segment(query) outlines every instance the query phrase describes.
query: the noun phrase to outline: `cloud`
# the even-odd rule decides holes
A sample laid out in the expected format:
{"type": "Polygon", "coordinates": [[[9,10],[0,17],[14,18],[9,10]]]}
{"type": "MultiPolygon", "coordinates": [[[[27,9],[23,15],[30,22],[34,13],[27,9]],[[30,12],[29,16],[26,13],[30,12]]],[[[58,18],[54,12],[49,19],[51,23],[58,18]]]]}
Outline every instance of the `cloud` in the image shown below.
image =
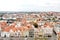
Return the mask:
{"type": "Polygon", "coordinates": [[[60,3],[60,0],[0,0],[0,11],[60,11],[60,5],[59,7],[60,3]]]}

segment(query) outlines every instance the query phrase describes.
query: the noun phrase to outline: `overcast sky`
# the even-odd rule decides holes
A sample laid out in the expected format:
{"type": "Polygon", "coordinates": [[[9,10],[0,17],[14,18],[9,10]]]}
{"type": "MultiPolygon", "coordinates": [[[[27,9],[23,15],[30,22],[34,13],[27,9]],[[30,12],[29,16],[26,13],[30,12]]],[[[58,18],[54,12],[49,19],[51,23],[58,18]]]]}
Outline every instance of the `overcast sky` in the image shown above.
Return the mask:
{"type": "Polygon", "coordinates": [[[60,12],[60,0],[0,0],[0,11],[55,11],[60,12]]]}

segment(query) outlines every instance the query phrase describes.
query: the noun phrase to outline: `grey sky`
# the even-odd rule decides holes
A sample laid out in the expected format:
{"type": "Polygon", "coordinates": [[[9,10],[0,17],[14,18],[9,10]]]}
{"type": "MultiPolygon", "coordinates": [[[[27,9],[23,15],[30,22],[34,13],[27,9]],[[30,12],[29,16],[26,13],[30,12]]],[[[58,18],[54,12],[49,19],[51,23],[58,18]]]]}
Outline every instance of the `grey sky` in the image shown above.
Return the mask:
{"type": "Polygon", "coordinates": [[[0,11],[55,11],[60,12],[60,0],[0,0],[0,11]]]}

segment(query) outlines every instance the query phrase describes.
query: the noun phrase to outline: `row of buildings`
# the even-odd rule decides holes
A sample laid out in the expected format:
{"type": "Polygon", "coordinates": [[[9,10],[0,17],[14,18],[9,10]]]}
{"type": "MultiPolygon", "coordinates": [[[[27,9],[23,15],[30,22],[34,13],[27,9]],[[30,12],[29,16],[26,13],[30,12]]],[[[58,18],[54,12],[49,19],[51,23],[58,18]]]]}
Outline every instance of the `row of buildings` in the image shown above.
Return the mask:
{"type": "MultiPolygon", "coordinates": [[[[7,13],[1,14],[0,17],[0,36],[3,37],[36,37],[36,38],[42,35],[43,36],[48,36],[52,37],[54,33],[58,38],[56,38],[60,40],[59,38],[60,36],[59,37],[60,33],[60,13],[58,12],[27,12],[23,13],[22,11],[22,13],[18,12],[15,13],[10,13],[12,14],[7,13]],[[36,25],[37,25],[37,26],[36,27],[36,25]]],[[[54,40],[54,39],[53,38],[53,40],[54,40]]]]}

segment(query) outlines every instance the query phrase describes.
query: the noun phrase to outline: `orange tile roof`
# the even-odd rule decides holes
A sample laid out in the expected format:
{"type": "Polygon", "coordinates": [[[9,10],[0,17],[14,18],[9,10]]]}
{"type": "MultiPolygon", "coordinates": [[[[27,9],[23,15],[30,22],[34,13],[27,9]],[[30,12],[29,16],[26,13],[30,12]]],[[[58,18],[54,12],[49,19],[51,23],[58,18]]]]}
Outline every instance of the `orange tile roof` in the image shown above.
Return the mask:
{"type": "Polygon", "coordinates": [[[8,32],[10,31],[10,27],[5,27],[7,28],[3,29],[3,31],[8,32]]]}
{"type": "Polygon", "coordinates": [[[12,31],[15,32],[16,31],[17,33],[18,29],[14,27],[13,29],[12,27],[12,31]]]}
{"type": "Polygon", "coordinates": [[[60,35],[60,32],[56,33],[59,35],[60,35]]]}
{"type": "Polygon", "coordinates": [[[0,27],[3,29],[8,26],[6,22],[0,22],[0,27]]]}
{"type": "Polygon", "coordinates": [[[19,27],[18,30],[23,31],[23,27],[19,27]]]}

